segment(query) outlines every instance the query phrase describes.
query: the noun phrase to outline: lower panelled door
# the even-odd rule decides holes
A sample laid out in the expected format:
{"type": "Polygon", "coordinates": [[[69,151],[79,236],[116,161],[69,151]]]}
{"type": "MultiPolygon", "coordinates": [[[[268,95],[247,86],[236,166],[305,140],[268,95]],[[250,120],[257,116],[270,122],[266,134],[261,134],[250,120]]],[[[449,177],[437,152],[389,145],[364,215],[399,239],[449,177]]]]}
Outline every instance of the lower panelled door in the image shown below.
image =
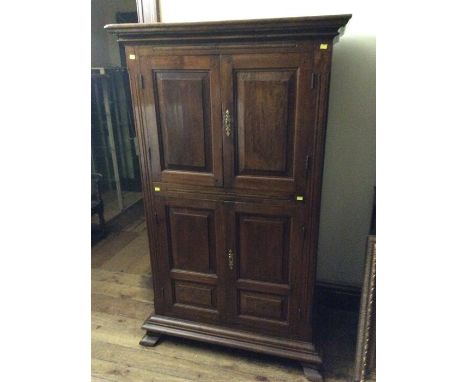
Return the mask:
{"type": "Polygon", "coordinates": [[[303,205],[288,203],[274,206],[265,204],[234,202],[225,202],[226,224],[226,246],[225,255],[227,262],[226,284],[228,319],[229,323],[241,329],[279,336],[296,337],[301,315],[300,303],[302,296],[303,277],[302,260],[304,237],[303,205]]]}
{"type": "Polygon", "coordinates": [[[222,202],[191,199],[185,199],[165,197],[158,197],[154,204],[156,210],[158,250],[157,254],[155,279],[156,303],[155,301],[156,313],[191,320],[209,323],[219,323],[224,321],[225,285],[223,275],[225,267],[223,263],[224,242],[222,202]]]}

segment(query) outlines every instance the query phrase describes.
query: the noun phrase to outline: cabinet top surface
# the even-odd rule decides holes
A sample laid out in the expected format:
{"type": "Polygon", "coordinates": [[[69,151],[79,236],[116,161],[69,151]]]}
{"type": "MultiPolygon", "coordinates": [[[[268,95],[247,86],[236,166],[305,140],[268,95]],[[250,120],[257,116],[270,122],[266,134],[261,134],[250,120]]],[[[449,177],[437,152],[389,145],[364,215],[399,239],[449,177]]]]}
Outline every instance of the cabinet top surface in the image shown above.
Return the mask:
{"type": "Polygon", "coordinates": [[[119,41],[126,42],[152,41],[169,43],[183,41],[223,41],[275,39],[288,39],[326,37],[332,38],[342,33],[345,26],[351,17],[350,14],[337,15],[284,18],[219,21],[172,23],[153,23],[149,24],[143,23],[113,24],[106,25],[105,29],[112,33],[117,35],[119,41]]]}

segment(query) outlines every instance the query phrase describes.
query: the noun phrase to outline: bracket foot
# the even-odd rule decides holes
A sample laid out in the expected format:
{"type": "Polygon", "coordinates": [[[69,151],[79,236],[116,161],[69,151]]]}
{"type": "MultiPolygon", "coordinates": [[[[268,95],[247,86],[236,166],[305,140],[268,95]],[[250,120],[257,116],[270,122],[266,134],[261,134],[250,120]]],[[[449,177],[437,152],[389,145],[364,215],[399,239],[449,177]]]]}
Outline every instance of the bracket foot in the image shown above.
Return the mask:
{"type": "Polygon", "coordinates": [[[161,335],[153,333],[147,332],[140,341],[139,344],[142,346],[149,347],[153,347],[157,344],[160,339],[161,335]]]}
{"type": "Polygon", "coordinates": [[[311,382],[323,382],[323,379],[321,375],[316,368],[315,368],[311,365],[303,363],[302,365],[304,374],[307,380],[311,382]]]}

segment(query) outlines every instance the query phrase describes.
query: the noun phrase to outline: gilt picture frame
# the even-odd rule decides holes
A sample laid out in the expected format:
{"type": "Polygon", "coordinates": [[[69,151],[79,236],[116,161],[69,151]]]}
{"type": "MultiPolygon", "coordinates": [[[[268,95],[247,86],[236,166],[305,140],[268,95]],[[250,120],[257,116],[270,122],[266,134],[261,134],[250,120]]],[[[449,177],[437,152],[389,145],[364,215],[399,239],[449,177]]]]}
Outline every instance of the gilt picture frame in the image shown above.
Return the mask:
{"type": "Polygon", "coordinates": [[[376,381],[376,235],[369,235],[367,242],[367,249],[365,271],[362,291],[358,332],[355,366],[354,382],[361,382],[376,381]]]}

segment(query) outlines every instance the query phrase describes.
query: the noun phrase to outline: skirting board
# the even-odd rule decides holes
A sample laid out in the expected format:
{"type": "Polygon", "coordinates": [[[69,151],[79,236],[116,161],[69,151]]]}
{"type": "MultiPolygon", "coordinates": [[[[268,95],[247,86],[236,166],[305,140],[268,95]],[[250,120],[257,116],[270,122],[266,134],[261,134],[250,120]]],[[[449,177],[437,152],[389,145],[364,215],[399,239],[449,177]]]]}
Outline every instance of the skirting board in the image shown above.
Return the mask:
{"type": "Polygon", "coordinates": [[[330,282],[318,281],[317,283],[315,300],[318,306],[324,306],[358,312],[360,307],[361,287],[339,284],[330,282]]]}
{"type": "Polygon", "coordinates": [[[250,332],[235,330],[218,326],[206,324],[162,316],[152,314],[143,324],[142,329],[152,333],[162,334],[196,340],[229,347],[257,352],[300,361],[311,365],[317,369],[321,367],[322,361],[313,344],[312,343],[262,335],[250,332]]]}

